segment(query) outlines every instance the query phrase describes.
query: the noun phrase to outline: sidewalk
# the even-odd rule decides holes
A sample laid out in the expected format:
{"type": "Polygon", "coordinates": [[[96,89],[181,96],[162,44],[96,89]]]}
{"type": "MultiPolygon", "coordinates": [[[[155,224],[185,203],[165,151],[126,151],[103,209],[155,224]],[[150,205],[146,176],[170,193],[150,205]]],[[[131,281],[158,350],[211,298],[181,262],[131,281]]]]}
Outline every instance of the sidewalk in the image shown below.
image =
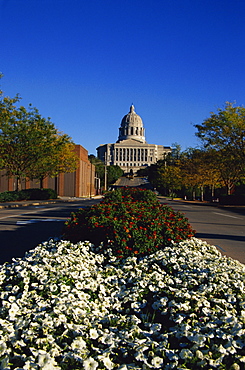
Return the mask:
{"type": "Polygon", "coordinates": [[[99,195],[97,196],[80,198],[72,197],[60,197],[56,199],[42,200],[29,200],[17,201],[0,203],[0,209],[9,208],[15,208],[31,206],[45,205],[52,204],[60,203],[64,202],[68,202],[81,201],[89,199],[99,199],[103,196],[99,195]]]}
{"type": "Polygon", "coordinates": [[[226,209],[245,215],[245,205],[231,205],[221,204],[218,202],[213,202],[194,200],[186,200],[179,198],[170,199],[169,197],[163,196],[158,196],[158,198],[165,199],[169,201],[179,203],[177,202],[184,204],[188,204],[196,206],[209,206],[217,208],[226,209]]]}

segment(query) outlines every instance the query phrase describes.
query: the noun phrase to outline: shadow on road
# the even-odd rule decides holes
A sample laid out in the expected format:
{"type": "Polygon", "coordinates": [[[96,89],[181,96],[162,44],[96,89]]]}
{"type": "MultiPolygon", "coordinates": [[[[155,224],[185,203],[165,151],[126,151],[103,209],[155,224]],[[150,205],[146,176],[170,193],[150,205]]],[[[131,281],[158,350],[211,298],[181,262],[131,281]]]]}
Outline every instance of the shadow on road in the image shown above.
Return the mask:
{"type": "Polygon", "coordinates": [[[222,210],[222,209],[225,210],[239,214],[244,215],[245,215],[245,206],[234,206],[222,205],[218,203],[214,203],[197,201],[196,201],[175,200],[175,199],[171,201],[175,203],[180,203],[186,205],[191,204],[189,205],[198,206],[208,206],[222,210]]]}
{"type": "Polygon", "coordinates": [[[238,241],[244,241],[245,243],[245,236],[227,235],[223,234],[219,234],[203,233],[196,233],[195,236],[196,238],[203,239],[224,239],[238,241]]]}
{"type": "Polygon", "coordinates": [[[63,228],[64,222],[46,222],[41,222],[25,225],[18,227],[14,230],[1,231],[0,235],[1,239],[0,254],[0,264],[3,264],[5,262],[11,262],[12,258],[24,257],[25,253],[30,250],[35,248],[39,244],[51,238],[58,237],[60,236],[63,228]]]}

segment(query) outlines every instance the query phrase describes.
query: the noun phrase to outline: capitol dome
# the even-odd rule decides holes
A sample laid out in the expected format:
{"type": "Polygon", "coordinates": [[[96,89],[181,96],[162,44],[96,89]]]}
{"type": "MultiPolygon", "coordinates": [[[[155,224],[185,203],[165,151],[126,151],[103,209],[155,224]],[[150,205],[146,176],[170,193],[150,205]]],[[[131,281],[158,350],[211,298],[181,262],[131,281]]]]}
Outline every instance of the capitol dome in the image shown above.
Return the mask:
{"type": "Polygon", "coordinates": [[[130,139],[135,140],[142,143],[146,143],[145,136],[145,131],[143,126],[143,122],[141,118],[135,111],[134,105],[131,105],[129,113],[123,117],[120,128],[119,129],[119,134],[118,141],[116,142],[121,142],[121,141],[130,139]]]}

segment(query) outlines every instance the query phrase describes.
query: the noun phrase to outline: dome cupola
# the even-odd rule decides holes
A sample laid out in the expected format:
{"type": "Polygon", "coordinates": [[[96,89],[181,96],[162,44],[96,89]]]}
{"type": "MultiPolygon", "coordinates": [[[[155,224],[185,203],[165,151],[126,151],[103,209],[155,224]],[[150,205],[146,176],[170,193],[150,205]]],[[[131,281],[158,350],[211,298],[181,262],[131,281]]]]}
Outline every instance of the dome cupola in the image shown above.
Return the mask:
{"type": "Polygon", "coordinates": [[[131,105],[129,113],[123,117],[120,128],[119,129],[119,133],[118,142],[125,140],[132,139],[142,143],[146,143],[145,136],[145,131],[143,125],[142,119],[141,118],[135,111],[134,105],[131,105]]]}

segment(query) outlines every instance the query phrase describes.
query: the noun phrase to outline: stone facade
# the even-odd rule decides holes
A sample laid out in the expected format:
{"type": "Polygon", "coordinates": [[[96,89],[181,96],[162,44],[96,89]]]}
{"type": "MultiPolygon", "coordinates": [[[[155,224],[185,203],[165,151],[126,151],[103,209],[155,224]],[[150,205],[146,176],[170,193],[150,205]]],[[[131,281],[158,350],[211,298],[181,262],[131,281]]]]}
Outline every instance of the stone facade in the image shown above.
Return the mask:
{"type": "Polygon", "coordinates": [[[148,144],[145,139],[145,131],[141,117],[136,114],[134,106],[132,105],[128,114],[123,117],[119,130],[119,134],[117,142],[113,144],[108,144],[100,145],[97,149],[97,157],[107,165],[119,165],[125,173],[132,171],[135,173],[141,168],[151,165],[164,158],[167,153],[171,152],[171,148],[160,145],[148,144]]]}

